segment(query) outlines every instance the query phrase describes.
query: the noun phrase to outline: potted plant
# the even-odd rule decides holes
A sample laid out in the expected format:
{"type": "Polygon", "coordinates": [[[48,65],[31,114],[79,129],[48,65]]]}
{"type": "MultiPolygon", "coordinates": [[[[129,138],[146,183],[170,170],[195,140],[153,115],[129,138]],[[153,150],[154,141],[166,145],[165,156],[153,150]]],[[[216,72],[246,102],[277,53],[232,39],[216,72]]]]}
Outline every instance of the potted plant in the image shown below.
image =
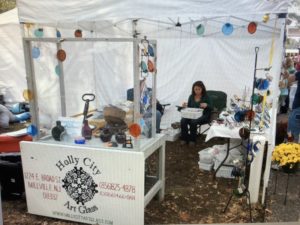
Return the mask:
{"type": "Polygon", "coordinates": [[[281,166],[284,171],[287,172],[291,172],[296,171],[298,164],[300,161],[300,144],[296,143],[292,143],[288,142],[289,143],[283,143],[275,147],[275,148],[272,154],[272,161],[274,161],[281,166]]]}

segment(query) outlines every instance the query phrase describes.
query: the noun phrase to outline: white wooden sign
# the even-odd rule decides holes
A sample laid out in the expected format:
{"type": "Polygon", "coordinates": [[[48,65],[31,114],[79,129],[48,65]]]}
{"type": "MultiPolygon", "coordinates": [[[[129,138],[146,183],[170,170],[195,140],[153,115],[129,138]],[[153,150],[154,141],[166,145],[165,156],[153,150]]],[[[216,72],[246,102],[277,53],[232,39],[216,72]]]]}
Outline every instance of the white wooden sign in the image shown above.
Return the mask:
{"type": "Polygon", "coordinates": [[[144,158],[143,154],[139,152],[89,148],[32,142],[21,142],[21,152],[28,212],[34,214],[74,221],[92,224],[112,224],[116,225],[120,224],[125,225],[144,224],[144,158]]]}

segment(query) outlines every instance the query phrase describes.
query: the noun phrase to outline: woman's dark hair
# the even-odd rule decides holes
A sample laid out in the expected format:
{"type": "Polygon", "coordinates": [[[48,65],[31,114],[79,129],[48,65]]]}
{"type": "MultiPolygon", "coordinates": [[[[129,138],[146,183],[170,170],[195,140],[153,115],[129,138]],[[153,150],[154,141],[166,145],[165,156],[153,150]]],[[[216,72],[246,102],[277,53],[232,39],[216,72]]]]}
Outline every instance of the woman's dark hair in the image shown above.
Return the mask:
{"type": "Polygon", "coordinates": [[[195,96],[194,87],[197,86],[201,88],[202,90],[202,96],[206,95],[206,88],[202,81],[197,81],[193,84],[192,88],[192,92],[190,93],[194,96],[195,96]]]}

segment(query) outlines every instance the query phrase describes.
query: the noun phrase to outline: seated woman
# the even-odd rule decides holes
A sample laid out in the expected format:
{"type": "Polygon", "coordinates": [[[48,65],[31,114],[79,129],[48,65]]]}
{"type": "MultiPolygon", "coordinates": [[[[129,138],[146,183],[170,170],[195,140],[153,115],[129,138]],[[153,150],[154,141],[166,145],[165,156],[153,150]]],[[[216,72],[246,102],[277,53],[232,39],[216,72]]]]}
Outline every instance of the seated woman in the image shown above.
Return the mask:
{"type": "Polygon", "coordinates": [[[201,108],[205,110],[203,110],[203,114],[200,118],[194,119],[181,118],[181,145],[183,145],[189,143],[190,146],[194,146],[196,141],[197,131],[197,125],[201,125],[204,124],[209,123],[211,114],[210,98],[206,95],[206,89],[202,81],[197,81],[193,84],[192,88],[192,92],[188,99],[188,103],[183,103],[182,107],[197,108],[201,108]]]}

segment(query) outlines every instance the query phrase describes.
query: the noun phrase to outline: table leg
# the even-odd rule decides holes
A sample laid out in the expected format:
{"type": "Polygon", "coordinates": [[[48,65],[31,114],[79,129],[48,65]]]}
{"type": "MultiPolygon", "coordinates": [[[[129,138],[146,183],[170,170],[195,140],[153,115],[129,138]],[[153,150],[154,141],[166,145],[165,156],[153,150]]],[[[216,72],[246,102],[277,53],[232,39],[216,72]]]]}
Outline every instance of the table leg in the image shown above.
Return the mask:
{"type": "Polygon", "coordinates": [[[162,201],[164,199],[165,189],[165,142],[159,149],[159,182],[160,180],[162,184],[158,194],[159,198],[159,201],[162,201]]]}
{"type": "Polygon", "coordinates": [[[227,149],[225,158],[223,160],[215,171],[215,173],[213,175],[213,179],[217,178],[216,177],[216,175],[221,166],[222,166],[228,157],[230,148],[230,140],[228,137],[227,142],[227,149]]]}

